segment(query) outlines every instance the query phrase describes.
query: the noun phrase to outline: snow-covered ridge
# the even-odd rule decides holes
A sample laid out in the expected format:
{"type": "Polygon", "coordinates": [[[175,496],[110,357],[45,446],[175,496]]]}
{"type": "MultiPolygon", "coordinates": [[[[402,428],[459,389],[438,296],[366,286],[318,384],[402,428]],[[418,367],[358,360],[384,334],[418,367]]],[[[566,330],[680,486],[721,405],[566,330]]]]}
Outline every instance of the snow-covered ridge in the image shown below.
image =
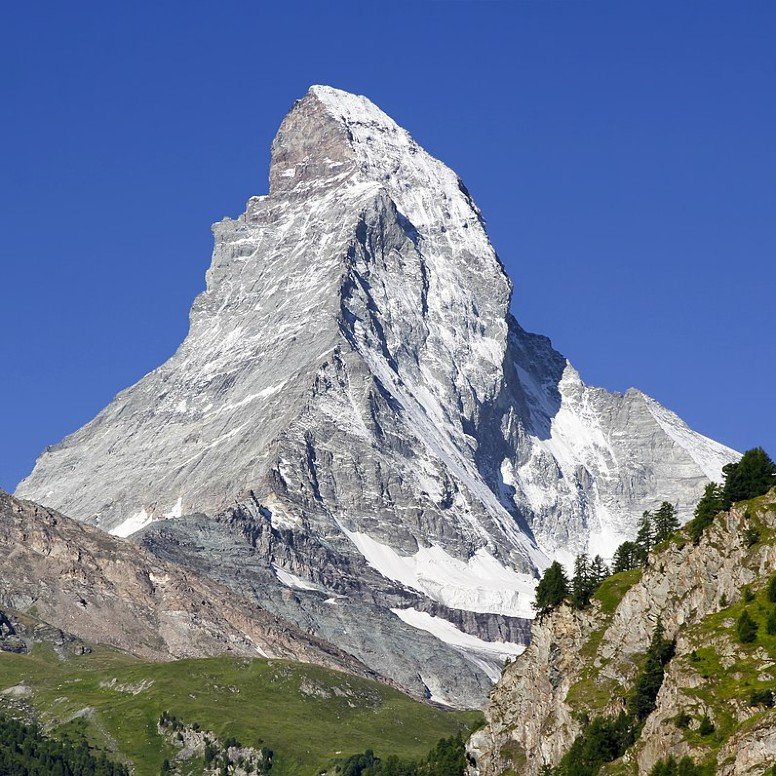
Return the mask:
{"type": "Polygon", "coordinates": [[[710,481],[720,483],[724,481],[723,467],[740,456],[738,452],[694,431],[674,413],[669,410],[647,395],[639,392],[651,414],[665,432],[669,436],[689,454],[702,470],[710,481]]]}

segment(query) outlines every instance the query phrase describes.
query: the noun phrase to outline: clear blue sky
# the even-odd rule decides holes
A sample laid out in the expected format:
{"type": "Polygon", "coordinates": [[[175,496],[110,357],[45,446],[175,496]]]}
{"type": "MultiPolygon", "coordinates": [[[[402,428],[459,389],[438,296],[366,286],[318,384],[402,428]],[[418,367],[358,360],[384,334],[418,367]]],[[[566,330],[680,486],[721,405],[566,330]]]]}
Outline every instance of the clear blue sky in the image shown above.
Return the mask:
{"type": "Polygon", "coordinates": [[[420,143],[459,172],[485,213],[494,243],[516,284],[513,310],[524,327],[549,335],[589,382],[620,390],[636,385],[682,415],[696,429],[740,449],[760,443],[776,453],[776,345],[776,5],[772,2],[537,0],[533,2],[83,2],[7,3],[1,31],[2,98],[0,192],[2,299],[0,306],[0,486],[11,490],[41,450],[89,420],[120,390],[166,359],[186,334],[189,303],[202,288],[212,246],[210,222],[240,213],[248,196],[265,193],[270,141],[287,108],[315,82],[366,94],[412,132],[420,143]]]}

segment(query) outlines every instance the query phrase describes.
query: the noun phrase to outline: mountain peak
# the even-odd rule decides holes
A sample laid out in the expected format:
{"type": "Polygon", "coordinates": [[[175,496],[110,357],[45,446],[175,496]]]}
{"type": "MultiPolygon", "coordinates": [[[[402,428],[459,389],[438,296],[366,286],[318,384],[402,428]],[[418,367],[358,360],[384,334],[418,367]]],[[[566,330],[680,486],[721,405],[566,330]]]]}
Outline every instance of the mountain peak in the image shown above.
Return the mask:
{"type": "MultiPolygon", "coordinates": [[[[270,175],[270,194],[300,194],[308,197],[313,192],[345,185],[371,184],[385,189],[402,214],[421,232],[437,229],[443,223],[445,229],[473,229],[479,236],[476,251],[490,252],[481,222],[480,212],[455,172],[426,152],[409,133],[367,98],[327,86],[313,85],[301,100],[297,101],[284,119],[273,142],[270,175]]],[[[471,232],[463,242],[471,242],[471,232]]]]}

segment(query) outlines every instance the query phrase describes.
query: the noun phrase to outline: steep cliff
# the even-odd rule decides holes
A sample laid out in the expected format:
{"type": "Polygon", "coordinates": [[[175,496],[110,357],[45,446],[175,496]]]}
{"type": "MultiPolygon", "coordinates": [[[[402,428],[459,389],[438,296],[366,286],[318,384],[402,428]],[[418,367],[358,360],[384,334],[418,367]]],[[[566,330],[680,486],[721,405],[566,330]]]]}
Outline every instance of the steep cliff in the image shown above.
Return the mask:
{"type": "Polygon", "coordinates": [[[697,764],[710,766],[726,776],[762,773],[776,761],[776,715],[768,693],[776,687],[776,636],[768,632],[767,619],[774,615],[774,604],[767,598],[767,586],[776,568],[776,492],[738,505],[718,516],[695,545],[682,531],[650,555],[647,568],[610,576],[599,589],[590,608],[578,611],[565,604],[534,625],[532,645],[508,667],[492,692],[486,713],[487,725],[473,736],[469,745],[477,775],[490,776],[508,771],[534,776],[545,766],[555,766],[594,717],[614,718],[624,710],[658,622],[676,643],[674,656],[667,664],[654,709],[637,729],[638,737],[621,758],[602,767],[601,773],[648,773],[659,759],[689,757],[697,764]],[[736,627],[744,609],[758,625],[753,642],[743,644],[736,627]]]}

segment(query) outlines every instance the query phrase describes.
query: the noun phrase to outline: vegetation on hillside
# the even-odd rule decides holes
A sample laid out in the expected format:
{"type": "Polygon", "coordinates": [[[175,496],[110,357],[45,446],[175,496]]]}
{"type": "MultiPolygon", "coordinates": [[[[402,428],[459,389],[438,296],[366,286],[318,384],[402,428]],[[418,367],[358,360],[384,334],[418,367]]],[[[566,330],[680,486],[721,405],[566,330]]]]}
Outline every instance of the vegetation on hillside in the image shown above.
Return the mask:
{"type": "Polygon", "coordinates": [[[129,776],[129,771],[127,767],[109,760],[104,753],[95,754],[84,739],[74,741],[67,738],[61,741],[44,735],[38,726],[26,724],[11,718],[0,716],[0,773],[4,776],[129,776]]]}
{"type": "MultiPolygon", "coordinates": [[[[481,721],[481,713],[445,711],[415,700],[386,685],[314,666],[279,660],[221,657],[151,663],[99,646],[86,655],[59,655],[52,646],[38,643],[29,655],[4,653],[0,662],[0,687],[25,687],[28,711],[41,719],[52,736],[58,738],[77,727],[91,746],[110,752],[111,759],[132,764],[136,776],[160,776],[166,759],[173,770],[180,750],[157,726],[165,711],[190,727],[210,731],[222,744],[232,738],[248,747],[272,749],[272,776],[302,776],[327,770],[334,760],[372,748],[378,757],[415,761],[422,759],[439,739],[465,733],[481,721]]],[[[201,758],[190,766],[201,771],[205,761],[201,758]]]]}
{"type": "MultiPolygon", "coordinates": [[[[740,501],[748,502],[738,530],[742,545],[756,553],[758,543],[774,540],[773,530],[757,516],[758,510],[775,508],[770,502],[763,504],[756,500],[776,485],[776,466],[760,448],[747,452],[738,463],[725,467],[725,483],[708,485],[690,521],[682,530],[674,507],[666,503],[642,516],[635,539],[621,544],[613,558],[611,575],[601,572],[603,564],[579,555],[571,580],[566,580],[562,566],[551,571],[551,583],[545,587],[554,594],[544,598],[539,614],[547,614],[562,604],[583,609],[595,601],[603,620],[581,651],[593,661],[616,606],[647,564],[659,574],[664,566],[655,559],[668,542],[697,544],[723,510],[740,501]],[[564,595],[559,580],[567,581],[564,595]]],[[[746,651],[763,648],[776,659],[776,574],[768,580],[742,587],[737,603],[730,605],[724,595],[719,598],[722,611],[685,630],[685,637],[698,641],[690,664],[700,675],[696,689],[688,690],[688,707],[677,709],[674,723],[686,740],[713,756],[739,727],[726,704],[746,704],[756,714],[770,712],[776,704],[776,687],[758,668],[759,663],[736,662],[732,667],[717,655],[713,645],[733,641],[746,651]]],[[[675,655],[674,641],[666,639],[659,622],[632,686],[625,687],[587,667],[569,691],[567,699],[583,724],[582,731],[556,768],[544,767],[542,776],[596,776],[599,772],[620,773],[620,759],[639,739],[644,722],[654,710],[666,667],[675,655]],[[604,715],[599,711],[609,706],[613,696],[624,697],[623,711],[604,715]]],[[[698,763],[687,757],[678,760],[670,758],[657,761],[650,776],[708,776],[711,759],[698,763]]]]}

